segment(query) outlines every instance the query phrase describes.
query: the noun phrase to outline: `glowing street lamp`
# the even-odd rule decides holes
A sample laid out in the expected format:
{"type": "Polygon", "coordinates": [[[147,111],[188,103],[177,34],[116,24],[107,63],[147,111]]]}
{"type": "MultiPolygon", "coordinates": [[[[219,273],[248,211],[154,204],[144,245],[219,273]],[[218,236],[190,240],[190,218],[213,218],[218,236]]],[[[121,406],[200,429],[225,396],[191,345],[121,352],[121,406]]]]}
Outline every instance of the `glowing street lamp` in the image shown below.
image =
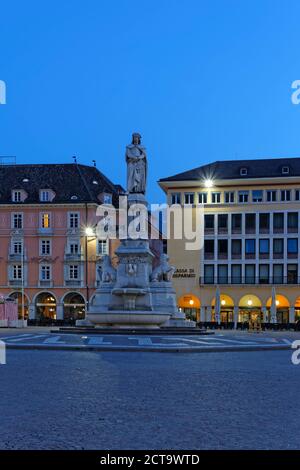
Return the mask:
{"type": "Polygon", "coordinates": [[[206,179],[204,182],[204,184],[206,188],[210,188],[213,187],[213,180],[209,179],[206,179]]]}
{"type": "Polygon", "coordinates": [[[91,237],[94,236],[94,231],[92,227],[86,227],[85,230],[85,234],[87,237],[91,237]]]}

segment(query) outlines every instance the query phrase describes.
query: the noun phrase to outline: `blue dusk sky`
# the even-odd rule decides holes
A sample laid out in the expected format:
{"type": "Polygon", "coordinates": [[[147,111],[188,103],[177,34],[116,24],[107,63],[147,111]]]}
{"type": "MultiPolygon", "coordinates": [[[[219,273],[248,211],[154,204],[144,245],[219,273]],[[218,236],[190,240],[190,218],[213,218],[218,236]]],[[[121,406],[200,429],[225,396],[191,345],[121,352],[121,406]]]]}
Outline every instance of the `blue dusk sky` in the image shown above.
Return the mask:
{"type": "Polygon", "coordinates": [[[0,77],[7,85],[7,105],[0,105],[0,155],[15,155],[18,163],[72,162],[72,155],[77,155],[79,163],[90,164],[94,158],[100,170],[116,183],[125,184],[124,146],[130,142],[132,131],[139,131],[148,150],[149,170],[148,194],[150,202],[164,202],[164,194],[155,182],[159,179],[216,160],[292,156],[300,156],[300,107],[291,103],[291,83],[300,78],[299,48],[300,44],[300,1],[285,0],[155,0],[17,1],[1,2],[0,55],[0,77]]]}

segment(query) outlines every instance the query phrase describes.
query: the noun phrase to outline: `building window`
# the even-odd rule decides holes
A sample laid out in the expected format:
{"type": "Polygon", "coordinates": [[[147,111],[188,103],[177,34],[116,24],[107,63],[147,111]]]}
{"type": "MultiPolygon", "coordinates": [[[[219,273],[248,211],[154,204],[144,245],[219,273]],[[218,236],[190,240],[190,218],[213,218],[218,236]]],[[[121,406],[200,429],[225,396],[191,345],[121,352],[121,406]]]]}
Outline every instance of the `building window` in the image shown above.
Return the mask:
{"type": "Polygon", "coordinates": [[[245,267],[245,283],[248,284],[254,284],[255,282],[255,265],[253,264],[246,264],[245,267]]]}
{"type": "Polygon", "coordinates": [[[288,264],[287,267],[287,283],[290,284],[297,284],[298,280],[298,265],[296,264],[288,264]]]}
{"type": "Polygon", "coordinates": [[[43,255],[50,255],[51,253],[51,241],[49,240],[41,240],[40,245],[40,254],[43,255]]]}
{"type": "Polygon", "coordinates": [[[269,255],[270,251],[270,243],[269,239],[260,239],[259,242],[259,254],[262,255],[269,255]]]}
{"type": "Polygon", "coordinates": [[[72,212],[68,214],[69,218],[68,223],[69,228],[72,229],[79,228],[79,213],[77,212],[72,212]]]}
{"type": "Polygon", "coordinates": [[[218,258],[221,259],[227,259],[228,255],[228,240],[226,239],[218,240],[218,258]]]}
{"type": "Polygon", "coordinates": [[[207,204],[207,193],[201,192],[203,193],[198,193],[198,203],[201,204],[207,204]]]}
{"type": "Polygon", "coordinates": [[[296,238],[288,238],[287,241],[287,252],[288,256],[290,255],[294,255],[293,257],[297,256],[298,254],[298,239],[296,238]]]}
{"type": "Polygon", "coordinates": [[[240,169],[240,176],[247,176],[248,172],[247,168],[243,167],[241,168],[240,169]]]}
{"type": "Polygon", "coordinates": [[[77,242],[73,243],[72,241],[69,246],[70,254],[78,254],[80,251],[80,244],[77,242]]]}
{"type": "Polygon", "coordinates": [[[246,258],[253,258],[255,255],[255,239],[246,239],[245,242],[245,252],[246,258]]]}
{"type": "Polygon", "coordinates": [[[228,266],[226,265],[218,265],[218,283],[221,284],[228,284],[228,266]]]}
{"type": "Polygon", "coordinates": [[[13,202],[17,202],[17,203],[22,201],[22,194],[20,190],[14,190],[12,193],[12,200],[13,202]]]}
{"type": "Polygon", "coordinates": [[[214,230],[214,215],[210,214],[206,214],[204,217],[204,223],[205,231],[213,232],[214,230]]]}
{"type": "Polygon", "coordinates": [[[97,243],[97,254],[100,255],[104,255],[108,254],[108,241],[106,240],[98,240],[97,243]]]}
{"type": "Polygon", "coordinates": [[[181,193],[171,193],[171,202],[172,206],[174,204],[181,204],[181,193]]]}
{"type": "Polygon", "coordinates": [[[22,266],[20,265],[13,265],[12,273],[13,275],[13,279],[16,280],[22,280],[22,266]]]}
{"type": "Polygon", "coordinates": [[[214,265],[204,265],[204,283],[207,284],[213,284],[214,282],[214,265]]]}
{"type": "Polygon", "coordinates": [[[253,190],[252,193],[252,201],[255,203],[264,201],[263,200],[263,191],[261,190],[253,190]]]}
{"type": "Polygon", "coordinates": [[[259,232],[262,233],[269,233],[270,227],[270,214],[268,213],[259,213],[259,232]]]}
{"type": "Polygon", "coordinates": [[[204,258],[207,259],[214,259],[214,249],[215,241],[213,240],[205,240],[204,243],[204,258]]]}
{"type": "Polygon", "coordinates": [[[242,278],[242,266],[239,264],[233,264],[231,267],[231,283],[234,284],[241,284],[242,278]]]}
{"type": "Polygon", "coordinates": [[[204,259],[214,259],[215,255],[215,241],[213,240],[204,240],[204,259]]]}
{"type": "Polygon", "coordinates": [[[232,223],[232,233],[241,233],[242,227],[242,214],[232,214],[231,225],[232,223]]]}
{"type": "Polygon", "coordinates": [[[294,233],[298,232],[298,212],[291,212],[287,214],[287,223],[288,231],[290,232],[294,232],[294,233]]]}
{"type": "Polygon", "coordinates": [[[212,194],[211,192],[212,202],[212,203],[217,204],[221,202],[221,193],[219,192],[213,192],[212,194]]]}
{"type": "Polygon", "coordinates": [[[14,213],[13,215],[12,228],[17,229],[22,229],[23,227],[23,214],[21,213],[14,213]]]}
{"type": "Polygon", "coordinates": [[[281,201],[290,201],[291,199],[291,191],[289,190],[281,190],[281,201]]]}
{"type": "Polygon", "coordinates": [[[268,284],[269,282],[269,265],[265,264],[261,264],[260,266],[259,264],[259,284],[268,284]]]}
{"type": "Polygon", "coordinates": [[[185,193],[185,204],[194,204],[194,193],[185,193]]]}
{"type": "Polygon", "coordinates": [[[40,199],[42,202],[46,202],[50,201],[50,192],[46,190],[42,190],[41,192],[40,190],[40,199]]]}
{"type": "Polygon", "coordinates": [[[274,264],[273,267],[273,283],[276,284],[283,284],[283,268],[284,270],[283,264],[274,264]]]}
{"type": "Polygon", "coordinates": [[[268,190],[267,193],[267,202],[276,202],[277,198],[277,191],[275,190],[268,190]]]}
{"type": "Polygon", "coordinates": [[[239,203],[247,203],[249,198],[249,192],[247,191],[239,191],[239,203]]]}
{"type": "Polygon", "coordinates": [[[41,216],[41,227],[46,229],[50,228],[50,214],[48,213],[42,213],[41,216]]]}
{"type": "Polygon", "coordinates": [[[70,265],[69,268],[69,279],[72,280],[78,280],[79,278],[79,266],[77,265],[70,265]]]}
{"type": "Polygon", "coordinates": [[[225,192],[225,203],[234,203],[235,201],[235,193],[233,192],[225,192]]]}
{"type": "Polygon", "coordinates": [[[245,218],[245,229],[246,233],[255,233],[256,229],[256,214],[246,213],[245,218]]]}
{"type": "Polygon", "coordinates": [[[233,259],[239,259],[241,258],[242,250],[242,243],[240,239],[233,239],[231,242],[231,255],[233,259]]]}
{"type": "Polygon", "coordinates": [[[274,213],[273,216],[273,230],[275,233],[279,233],[283,232],[284,228],[284,214],[282,213],[274,213]]]}
{"type": "Polygon", "coordinates": [[[51,278],[51,267],[48,265],[41,265],[40,270],[40,280],[43,281],[49,281],[51,278]]]}
{"type": "Polygon", "coordinates": [[[22,254],[22,249],[23,245],[22,241],[14,241],[12,247],[13,254],[20,255],[18,254],[22,254]]]}
{"type": "Polygon", "coordinates": [[[281,239],[273,239],[273,254],[274,258],[281,258],[283,257],[284,245],[284,240],[280,238],[281,239]]]}
{"type": "Polygon", "coordinates": [[[298,201],[300,200],[300,190],[295,190],[295,200],[298,201]]]}
{"type": "Polygon", "coordinates": [[[221,233],[227,233],[228,229],[228,214],[219,214],[218,217],[218,232],[221,233]]]}

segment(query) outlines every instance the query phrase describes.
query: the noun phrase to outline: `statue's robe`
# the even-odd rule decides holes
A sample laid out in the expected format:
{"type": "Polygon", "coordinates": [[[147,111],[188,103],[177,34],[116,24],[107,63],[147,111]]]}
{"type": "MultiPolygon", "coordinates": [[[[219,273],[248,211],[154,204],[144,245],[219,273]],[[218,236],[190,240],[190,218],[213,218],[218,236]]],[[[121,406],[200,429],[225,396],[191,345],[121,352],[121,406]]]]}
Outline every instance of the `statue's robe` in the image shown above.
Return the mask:
{"type": "Polygon", "coordinates": [[[147,163],[146,152],[145,148],[139,145],[135,145],[131,144],[126,147],[127,176],[127,189],[129,193],[145,193],[146,188],[147,168],[147,163]]]}

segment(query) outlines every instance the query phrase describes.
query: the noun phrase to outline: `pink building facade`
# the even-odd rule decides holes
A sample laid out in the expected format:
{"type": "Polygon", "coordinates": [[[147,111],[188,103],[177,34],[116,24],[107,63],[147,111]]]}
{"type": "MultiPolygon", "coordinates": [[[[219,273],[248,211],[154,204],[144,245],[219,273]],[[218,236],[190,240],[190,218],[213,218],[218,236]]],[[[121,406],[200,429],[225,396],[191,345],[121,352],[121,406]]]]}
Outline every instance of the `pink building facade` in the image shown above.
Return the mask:
{"type": "MultiPolygon", "coordinates": [[[[114,251],[120,243],[116,240],[100,240],[95,236],[97,221],[96,211],[100,204],[112,204],[117,208],[120,194],[125,193],[121,186],[115,185],[95,167],[74,164],[26,165],[9,165],[0,167],[0,294],[17,300],[19,318],[27,319],[30,324],[74,324],[76,320],[84,318],[85,313],[99,283],[99,268],[102,257],[108,253],[111,257],[113,263],[118,262],[114,251]]],[[[152,241],[152,250],[157,260],[162,252],[163,241],[157,239],[152,241]]]]}

